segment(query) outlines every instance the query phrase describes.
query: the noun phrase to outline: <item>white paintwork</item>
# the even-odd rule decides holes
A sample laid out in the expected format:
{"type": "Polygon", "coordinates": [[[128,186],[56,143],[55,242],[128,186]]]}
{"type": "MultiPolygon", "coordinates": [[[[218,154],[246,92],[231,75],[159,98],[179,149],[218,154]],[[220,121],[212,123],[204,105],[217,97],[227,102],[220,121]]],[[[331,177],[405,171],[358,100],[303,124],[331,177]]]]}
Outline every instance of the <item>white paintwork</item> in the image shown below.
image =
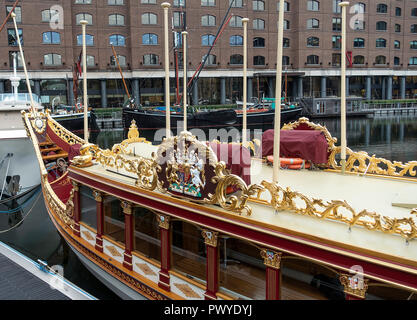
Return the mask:
{"type": "Polygon", "coordinates": [[[120,248],[109,241],[105,239],[103,239],[103,252],[110,257],[115,260],[121,263],[123,263],[124,259],[124,253],[123,249],[120,248]],[[111,247],[115,249],[117,251],[119,255],[115,256],[110,252],[109,247],[111,247]]]}

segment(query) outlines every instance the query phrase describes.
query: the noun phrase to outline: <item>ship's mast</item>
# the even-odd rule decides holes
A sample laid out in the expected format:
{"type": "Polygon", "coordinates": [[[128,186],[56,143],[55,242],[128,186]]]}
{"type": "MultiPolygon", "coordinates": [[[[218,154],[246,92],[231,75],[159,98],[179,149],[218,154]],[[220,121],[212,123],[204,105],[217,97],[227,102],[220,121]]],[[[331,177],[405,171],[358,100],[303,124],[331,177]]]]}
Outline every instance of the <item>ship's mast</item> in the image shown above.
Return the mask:
{"type": "Polygon", "coordinates": [[[169,42],[168,35],[169,37],[168,26],[169,21],[168,16],[168,11],[171,5],[167,1],[161,4],[164,10],[164,38],[165,70],[165,103],[166,107],[165,111],[166,115],[166,138],[170,138],[171,134],[170,113],[170,87],[169,64],[169,42]]]}
{"type": "Polygon", "coordinates": [[[79,22],[82,26],[83,49],[83,90],[84,118],[84,139],[86,144],[88,144],[89,133],[88,130],[88,111],[87,80],[87,68],[86,47],[86,25],[89,23],[85,20],[83,20],[79,22]]]}
{"type": "Polygon", "coordinates": [[[242,21],[244,29],[244,35],[243,39],[244,43],[243,58],[244,58],[243,65],[243,111],[242,132],[242,143],[244,147],[247,141],[247,26],[249,19],[247,18],[243,18],[242,21]]]}

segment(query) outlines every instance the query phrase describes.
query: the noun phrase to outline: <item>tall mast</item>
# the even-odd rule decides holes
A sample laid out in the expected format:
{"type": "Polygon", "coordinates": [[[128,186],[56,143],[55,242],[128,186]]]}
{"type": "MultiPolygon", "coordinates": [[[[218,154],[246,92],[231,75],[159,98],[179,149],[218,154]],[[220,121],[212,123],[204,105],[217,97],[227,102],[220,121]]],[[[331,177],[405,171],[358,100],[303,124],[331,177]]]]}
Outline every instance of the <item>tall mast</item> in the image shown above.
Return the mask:
{"type": "Polygon", "coordinates": [[[283,53],[283,39],[284,17],[284,0],[280,0],[279,5],[278,35],[277,61],[276,84],[275,116],[274,121],[274,151],[273,155],[274,159],[273,166],[273,182],[278,183],[279,172],[280,164],[280,139],[281,117],[281,106],[282,84],[282,67],[283,63],[282,59],[283,53]]]}
{"type": "Polygon", "coordinates": [[[170,88],[169,65],[169,41],[168,36],[169,38],[168,25],[169,21],[168,16],[168,11],[171,5],[167,1],[161,4],[164,10],[164,41],[165,61],[164,63],[165,67],[165,89],[166,121],[166,137],[169,138],[171,134],[170,113],[170,88]]]}
{"type": "Polygon", "coordinates": [[[89,23],[85,20],[83,20],[79,22],[82,26],[83,49],[83,94],[84,116],[84,139],[86,144],[88,144],[89,133],[88,130],[88,111],[87,80],[87,67],[86,46],[86,25],[89,23]]]}
{"type": "Polygon", "coordinates": [[[125,91],[127,95],[129,100],[130,100],[131,97],[128,90],[123,74],[117,55],[117,54],[113,45],[112,46],[113,55],[114,57],[119,70],[125,90],[125,91]]]}
{"type": "Polygon", "coordinates": [[[243,116],[242,137],[242,143],[244,147],[247,141],[247,26],[249,19],[247,18],[243,18],[242,21],[244,29],[244,38],[243,36],[244,44],[244,50],[243,55],[244,59],[243,64],[243,116]]]}
{"type": "Polygon", "coordinates": [[[183,73],[184,71],[183,80],[183,99],[184,119],[184,131],[187,131],[187,102],[188,98],[187,93],[187,37],[188,33],[187,31],[183,31],[182,33],[183,37],[183,73]]]}
{"type": "Polygon", "coordinates": [[[342,28],[341,63],[341,160],[342,172],[344,175],[346,168],[346,150],[347,146],[346,131],[346,14],[347,6],[349,6],[349,2],[345,1],[338,4],[342,9],[342,28]]]}

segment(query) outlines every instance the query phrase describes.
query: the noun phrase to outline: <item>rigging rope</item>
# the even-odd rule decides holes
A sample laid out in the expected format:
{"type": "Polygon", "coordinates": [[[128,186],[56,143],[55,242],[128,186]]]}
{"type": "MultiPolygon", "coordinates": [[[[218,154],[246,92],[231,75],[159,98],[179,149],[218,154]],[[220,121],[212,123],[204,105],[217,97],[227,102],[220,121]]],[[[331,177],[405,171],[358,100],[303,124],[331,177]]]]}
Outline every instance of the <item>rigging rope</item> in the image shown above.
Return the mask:
{"type": "Polygon", "coordinates": [[[23,189],[31,189],[26,191],[25,192],[8,198],[3,200],[0,200],[0,204],[6,203],[11,201],[17,198],[20,198],[31,192],[41,185],[39,184],[34,186],[22,188],[23,189]]]}
{"type": "Polygon", "coordinates": [[[20,205],[18,207],[5,211],[0,211],[0,214],[5,214],[3,213],[9,214],[13,214],[18,212],[25,208],[34,197],[39,193],[40,193],[41,188],[39,187],[33,194],[20,205]]]}
{"type": "MultiPolygon", "coordinates": [[[[4,179],[3,185],[1,191],[0,198],[1,200],[4,192],[5,184],[7,179],[7,175],[9,171],[10,162],[11,160],[12,154],[9,153],[5,156],[8,157],[9,157],[9,159],[6,172],[4,179]]],[[[5,160],[4,158],[3,161],[5,160]]]]}

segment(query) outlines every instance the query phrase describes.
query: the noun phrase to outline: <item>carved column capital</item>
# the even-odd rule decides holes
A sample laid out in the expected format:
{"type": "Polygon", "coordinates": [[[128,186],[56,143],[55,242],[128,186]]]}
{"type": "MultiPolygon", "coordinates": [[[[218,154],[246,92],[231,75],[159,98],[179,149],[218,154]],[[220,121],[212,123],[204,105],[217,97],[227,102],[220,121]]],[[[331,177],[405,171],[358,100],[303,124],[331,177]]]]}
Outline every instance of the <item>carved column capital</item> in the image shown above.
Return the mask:
{"type": "Polygon", "coordinates": [[[268,249],[262,249],[260,253],[261,256],[264,260],[264,264],[268,267],[270,267],[274,269],[280,269],[282,254],[281,252],[276,252],[272,250],[268,249]]]}
{"type": "Polygon", "coordinates": [[[95,190],[93,190],[93,195],[97,203],[98,202],[102,202],[103,200],[103,193],[99,191],[95,190]]]}
{"type": "Polygon", "coordinates": [[[73,180],[71,180],[72,185],[74,190],[77,191],[79,191],[79,186],[78,182],[77,182],[73,180]]]}
{"type": "Polygon", "coordinates": [[[131,215],[132,214],[132,210],[133,204],[127,201],[122,201],[121,204],[122,210],[123,208],[123,213],[127,215],[131,215]]]}
{"type": "Polygon", "coordinates": [[[166,216],[161,214],[156,214],[157,216],[158,223],[160,228],[162,228],[168,230],[170,229],[170,216],[166,216]]]}
{"type": "Polygon", "coordinates": [[[367,288],[368,290],[368,279],[364,279],[363,276],[357,275],[358,274],[353,275],[349,274],[340,274],[339,279],[344,288],[344,290],[345,294],[356,297],[361,299],[365,299],[367,288]]]}
{"type": "Polygon", "coordinates": [[[218,239],[218,232],[213,231],[204,229],[203,228],[202,235],[205,241],[205,244],[213,247],[217,247],[218,239]]]}

